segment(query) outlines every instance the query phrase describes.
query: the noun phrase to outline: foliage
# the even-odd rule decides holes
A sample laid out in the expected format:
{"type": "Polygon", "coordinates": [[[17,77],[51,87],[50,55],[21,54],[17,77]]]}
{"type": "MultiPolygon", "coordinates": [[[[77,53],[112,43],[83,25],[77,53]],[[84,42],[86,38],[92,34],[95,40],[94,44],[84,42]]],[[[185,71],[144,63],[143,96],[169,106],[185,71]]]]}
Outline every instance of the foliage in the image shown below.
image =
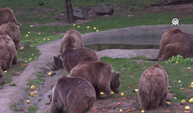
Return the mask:
{"type": "Polygon", "coordinates": [[[175,63],[188,62],[192,62],[193,60],[193,58],[183,58],[183,56],[179,55],[175,56],[173,56],[164,62],[167,63],[175,63]]]}

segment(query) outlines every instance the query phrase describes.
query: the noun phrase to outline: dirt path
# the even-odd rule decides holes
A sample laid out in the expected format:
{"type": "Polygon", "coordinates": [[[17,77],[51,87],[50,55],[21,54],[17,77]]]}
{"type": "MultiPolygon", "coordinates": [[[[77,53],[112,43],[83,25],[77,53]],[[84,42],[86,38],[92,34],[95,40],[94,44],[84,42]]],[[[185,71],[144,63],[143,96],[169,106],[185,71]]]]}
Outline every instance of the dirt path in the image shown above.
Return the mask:
{"type": "MultiPolygon", "coordinates": [[[[39,49],[41,53],[40,57],[36,61],[30,62],[24,71],[19,75],[14,77],[12,82],[10,84],[14,83],[18,86],[9,86],[9,84],[5,85],[0,92],[0,100],[1,112],[4,113],[12,113],[15,112],[11,110],[9,106],[13,104],[13,103],[17,103],[20,99],[23,99],[25,102],[28,97],[28,94],[26,93],[24,89],[29,87],[28,82],[29,84],[29,79],[35,79],[38,71],[42,71],[49,70],[50,68],[50,64],[54,55],[58,54],[60,39],[55,41],[54,41],[38,46],[38,50],[39,49]]],[[[115,57],[116,55],[120,55],[117,57],[126,57],[128,58],[130,53],[130,57],[133,57],[141,55],[144,53],[145,56],[150,55],[150,52],[155,54],[155,52],[151,52],[151,50],[146,51],[144,50],[140,52],[136,52],[141,50],[105,50],[104,51],[98,52],[98,54],[101,58],[103,56],[115,57]],[[105,54],[103,53],[107,53],[106,51],[108,51],[109,54],[105,54]],[[116,54],[114,53],[115,51],[116,53],[116,54]]],[[[49,102],[49,100],[47,97],[51,90],[47,90],[47,92],[44,92],[42,96],[41,95],[41,100],[38,104],[38,109],[37,113],[46,113],[50,106],[45,104],[49,102]]],[[[54,78],[58,77],[56,78],[60,77],[62,72],[57,72],[61,74],[55,74],[57,75],[53,76],[53,80],[52,82],[54,83],[57,79],[54,79],[54,78]]],[[[156,51],[158,50],[154,50],[152,51],[156,51]]],[[[23,112],[25,111],[21,111],[19,112],[23,112]]]]}

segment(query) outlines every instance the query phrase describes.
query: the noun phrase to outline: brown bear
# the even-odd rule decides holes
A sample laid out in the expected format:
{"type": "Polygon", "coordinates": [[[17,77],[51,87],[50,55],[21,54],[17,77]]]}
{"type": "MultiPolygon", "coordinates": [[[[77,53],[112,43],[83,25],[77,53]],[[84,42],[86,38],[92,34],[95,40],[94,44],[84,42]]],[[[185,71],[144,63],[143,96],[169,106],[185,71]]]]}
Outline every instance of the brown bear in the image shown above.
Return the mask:
{"type": "Polygon", "coordinates": [[[0,85],[4,84],[4,78],[3,80],[4,73],[1,67],[0,68],[0,85]]]}
{"type": "Polygon", "coordinates": [[[163,61],[168,59],[173,56],[180,55],[184,57],[185,58],[189,57],[193,57],[193,38],[188,34],[183,32],[179,29],[170,29],[165,31],[160,42],[160,49],[159,53],[157,57],[158,60],[163,61]]]}
{"type": "Polygon", "coordinates": [[[81,33],[76,30],[68,30],[65,34],[62,40],[60,45],[60,49],[59,52],[62,53],[64,48],[70,47],[74,49],[81,48],[85,47],[84,46],[84,43],[83,38],[81,34],[81,33]]]}
{"type": "Polygon", "coordinates": [[[139,100],[140,105],[140,109],[146,110],[147,109],[155,109],[160,105],[162,105],[166,103],[168,91],[169,84],[168,80],[168,76],[165,70],[159,65],[154,65],[144,71],[141,76],[139,82],[138,98],[139,100]]]}
{"type": "Polygon", "coordinates": [[[61,58],[60,60],[60,55],[56,56],[53,57],[54,61],[53,60],[51,70],[53,71],[57,70],[61,68],[63,68],[63,64],[61,58]]]}
{"type": "Polygon", "coordinates": [[[9,38],[12,38],[13,42],[14,41],[16,49],[19,50],[20,42],[21,38],[19,26],[12,22],[7,22],[9,23],[2,24],[0,27],[0,34],[7,34],[11,37],[9,38]]]}
{"type": "Polygon", "coordinates": [[[0,17],[1,17],[0,21],[0,25],[5,24],[3,23],[13,22],[17,24],[17,25],[21,25],[20,24],[16,19],[14,15],[12,10],[9,8],[0,8],[0,17]]]}
{"type": "Polygon", "coordinates": [[[52,92],[50,97],[51,101],[50,109],[50,113],[63,113],[63,109],[64,107],[68,109],[69,111],[69,113],[84,113],[88,112],[93,105],[96,99],[96,96],[95,91],[93,87],[89,82],[82,78],[75,78],[67,75],[59,79],[58,80],[55,86],[53,87],[52,92]]]}
{"type": "MultiPolygon", "coordinates": [[[[16,64],[17,62],[17,54],[13,40],[6,34],[2,34],[1,36],[0,34],[0,66],[3,72],[5,70],[6,70],[12,66],[12,64],[16,64]]],[[[4,83],[2,79],[3,75],[2,77],[2,71],[1,73],[1,79],[2,83],[1,81],[0,84],[3,84],[4,83]]]]}
{"type": "Polygon", "coordinates": [[[72,48],[68,48],[64,49],[63,53],[60,55],[59,56],[57,57],[54,56],[53,68],[51,69],[53,70],[58,68],[61,67],[61,62],[63,66],[67,71],[69,73],[71,69],[75,67],[78,63],[85,62],[90,61],[88,62],[94,61],[98,61],[99,59],[96,53],[96,52],[93,51],[93,50],[86,48],[79,48],[75,50],[72,48]],[[60,56],[60,60],[59,57],[60,56]]]}
{"type": "Polygon", "coordinates": [[[119,79],[120,73],[115,71],[111,65],[102,61],[96,61],[94,62],[88,62],[82,63],[73,68],[70,72],[69,75],[75,77],[81,77],[85,79],[91,83],[95,89],[97,98],[100,99],[100,92],[103,92],[110,96],[111,92],[111,89],[114,93],[118,93],[119,92],[118,88],[120,84],[120,77],[119,79]]]}

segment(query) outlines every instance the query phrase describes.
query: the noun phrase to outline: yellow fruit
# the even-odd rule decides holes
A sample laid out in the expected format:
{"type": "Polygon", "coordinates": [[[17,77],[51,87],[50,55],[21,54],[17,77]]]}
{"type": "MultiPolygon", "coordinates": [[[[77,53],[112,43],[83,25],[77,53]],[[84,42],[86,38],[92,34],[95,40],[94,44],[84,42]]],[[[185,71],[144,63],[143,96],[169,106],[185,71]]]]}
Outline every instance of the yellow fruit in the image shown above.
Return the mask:
{"type": "Polygon", "coordinates": [[[124,93],[123,92],[119,95],[124,96],[124,93]]]}
{"type": "Polygon", "coordinates": [[[185,110],[190,110],[190,108],[191,107],[187,106],[186,105],[185,110]]]}
{"type": "Polygon", "coordinates": [[[96,29],[96,27],[93,28],[96,29]]]}
{"type": "Polygon", "coordinates": [[[34,91],[34,94],[37,94],[37,91],[34,91]]]}
{"type": "Polygon", "coordinates": [[[171,103],[167,101],[168,102],[166,102],[169,106],[171,103]]]}
{"type": "Polygon", "coordinates": [[[33,86],[32,84],[31,89],[34,90],[35,88],[34,84],[33,86]]]}
{"type": "Polygon", "coordinates": [[[193,85],[191,85],[188,87],[192,89],[193,87],[193,85]]]}
{"type": "Polygon", "coordinates": [[[145,110],[141,110],[141,113],[145,113],[145,110]]]}
{"type": "Polygon", "coordinates": [[[76,26],[76,24],[73,24],[73,26],[76,26]]]}
{"type": "Polygon", "coordinates": [[[189,103],[193,103],[193,99],[192,97],[189,101],[189,103]]]}
{"type": "Polygon", "coordinates": [[[135,92],[138,92],[138,89],[135,89],[135,92]]]}
{"type": "Polygon", "coordinates": [[[24,47],[21,47],[21,49],[24,49],[24,47]]]}
{"type": "Polygon", "coordinates": [[[77,27],[80,28],[80,26],[77,27]]]}
{"type": "Polygon", "coordinates": [[[124,110],[120,109],[119,112],[122,112],[124,110]]]}
{"type": "Polygon", "coordinates": [[[30,100],[27,100],[26,103],[29,104],[30,104],[30,100]]]}
{"type": "Polygon", "coordinates": [[[41,33],[38,33],[39,36],[41,33]]]}
{"type": "Polygon", "coordinates": [[[87,29],[91,28],[89,27],[91,26],[87,26],[87,29]]]}
{"type": "Polygon", "coordinates": [[[176,63],[179,63],[177,60],[176,63]]]}
{"type": "Polygon", "coordinates": [[[111,92],[112,96],[114,93],[112,90],[111,92]]]}
{"type": "Polygon", "coordinates": [[[191,82],[191,85],[193,85],[193,82],[191,82]]]}
{"type": "Polygon", "coordinates": [[[53,74],[50,72],[47,74],[50,76],[53,74]]]}
{"type": "Polygon", "coordinates": [[[35,94],[32,92],[31,91],[30,96],[34,97],[35,94]]]}
{"type": "Polygon", "coordinates": [[[186,102],[187,101],[183,100],[180,102],[185,104],[186,102]]]}
{"type": "Polygon", "coordinates": [[[96,30],[96,32],[99,32],[99,30],[96,30]]]}
{"type": "Polygon", "coordinates": [[[104,95],[104,92],[100,92],[100,95],[104,95]]]}

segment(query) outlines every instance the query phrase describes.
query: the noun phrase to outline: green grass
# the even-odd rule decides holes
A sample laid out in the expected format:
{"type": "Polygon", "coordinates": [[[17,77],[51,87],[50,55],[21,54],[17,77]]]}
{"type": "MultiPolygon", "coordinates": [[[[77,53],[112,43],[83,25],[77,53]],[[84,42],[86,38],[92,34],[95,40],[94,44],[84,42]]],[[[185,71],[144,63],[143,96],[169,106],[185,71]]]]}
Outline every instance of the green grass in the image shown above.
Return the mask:
{"type": "Polygon", "coordinates": [[[15,103],[11,105],[10,108],[11,108],[15,111],[18,111],[17,105],[19,105],[19,103],[15,103]]]}
{"type": "Polygon", "coordinates": [[[38,108],[37,106],[28,106],[28,108],[27,108],[29,112],[30,113],[35,113],[38,108]]]}
{"type": "Polygon", "coordinates": [[[168,75],[169,79],[169,84],[171,87],[170,92],[175,94],[173,96],[178,98],[175,100],[173,99],[174,102],[181,102],[182,99],[185,99],[187,101],[191,98],[193,97],[193,94],[184,92],[187,90],[191,90],[189,88],[189,86],[193,80],[191,77],[193,72],[188,69],[187,68],[187,67],[191,67],[191,65],[193,62],[184,62],[176,64],[177,63],[171,64],[167,64],[163,62],[148,61],[148,60],[142,57],[134,58],[136,59],[140,59],[142,58],[144,61],[138,64],[134,59],[116,58],[114,59],[106,57],[102,57],[101,60],[111,64],[115,70],[120,72],[121,76],[120,78],[121,80],[120,92],[124,92],[125,94],[125,96],[136,96],[136,92],[132,92],[136,89],[138,89],[138,82],[141,75],[144,70],[153,65],[158,63],[160,65],[165,69],[168,75]],[[176,80],[181,80],[181,83],[176,82],[172,82],[176,80]],[[184,89],[185,90],[181,90],[181,85],[183,85],[184,89]],[[126,70],[125,71],[121,71],[122,68],[126,68],[126,70]],[[184,70],[183,72],[180,70],[184,70]],[[133,75],[133,79],[132,77],[133,75]]]}

